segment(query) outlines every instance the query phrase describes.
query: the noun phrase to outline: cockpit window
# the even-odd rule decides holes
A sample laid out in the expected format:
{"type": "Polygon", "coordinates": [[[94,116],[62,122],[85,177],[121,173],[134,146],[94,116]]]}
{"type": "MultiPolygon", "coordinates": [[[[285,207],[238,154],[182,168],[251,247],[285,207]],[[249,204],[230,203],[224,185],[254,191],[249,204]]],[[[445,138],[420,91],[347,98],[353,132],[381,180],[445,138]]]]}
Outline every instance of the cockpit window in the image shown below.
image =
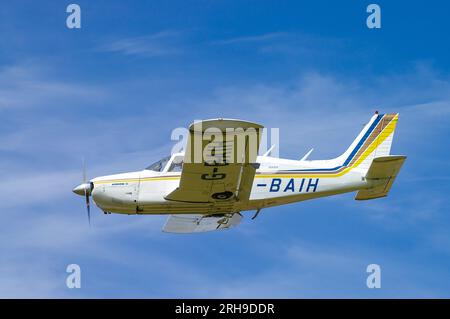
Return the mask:
{"type": "Polygon", "coordinates": [[[146,168],[146,170],[150,170],[158,172],[164,171],[163,170],[170,159],[170,156],[168,156],[152,164],[146,168]]]}
{"type": "Polygon", "coordinates": [[[168,170],[170,172],[181,172],[182,170],[183,160],[183,156],[175,156],[168,170]]]}

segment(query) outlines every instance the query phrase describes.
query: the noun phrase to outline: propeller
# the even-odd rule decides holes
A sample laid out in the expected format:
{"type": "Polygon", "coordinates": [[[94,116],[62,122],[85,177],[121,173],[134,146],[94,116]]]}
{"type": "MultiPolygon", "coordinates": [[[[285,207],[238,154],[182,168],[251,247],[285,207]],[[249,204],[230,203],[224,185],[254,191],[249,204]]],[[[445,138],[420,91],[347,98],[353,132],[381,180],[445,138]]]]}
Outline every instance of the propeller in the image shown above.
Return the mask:
{"type": "Polygon", "coordinates": [[[83,157],[82,164],[83,183],[77,186],[73,189],[73,192],[79,195],[84,195],[86,204],[87,213],[89,225],[91,225],[90,203],[91,202],[89,198],[93,189],[94,186],[92,182],[88,182],[86,176],[86,167],[84,158],[83,157]]]}
{"type": "MultiPolygon", "coordinates": [[[[84,188],[84,193],[86,202],[86,206],[87,210],[88,220],[89,226],[91,225],[90,208],[90,199],[89,201],[90,194],[90,190],[88,194],[87,187],[84,188]]],[[[83,179],[83,184],[87,185],[86,184],[86,167],[85,160],[83,157],[82,161],[83,179]]]]}
{"type": "Polygon", "coordinates": [[[85,188],[85,193],[86,205],[87,209],[88,221],[89,225],[91,225],[90,208],[90,203],[89,196],[90,196],[87,192],[85,188]]]}

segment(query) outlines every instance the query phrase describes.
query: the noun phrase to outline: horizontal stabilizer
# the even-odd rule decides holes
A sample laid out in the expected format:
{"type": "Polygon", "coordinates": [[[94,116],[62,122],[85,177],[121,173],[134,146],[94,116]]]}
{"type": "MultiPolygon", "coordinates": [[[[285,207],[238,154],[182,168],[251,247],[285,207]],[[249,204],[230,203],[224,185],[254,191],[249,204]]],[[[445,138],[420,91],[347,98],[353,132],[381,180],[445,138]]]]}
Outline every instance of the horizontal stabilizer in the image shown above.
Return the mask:
{"type": "Polygon", "coordinates": [[[203,215],[202,214],[176,215],[171,215],[168,219],[163,229],[164,232],[173,233],[192,233],[205,232],[217,230],[222,229],[226,229],[236,225],[241,221],[242,217],[241,213],[229,213],[225,214],[203,215]]]}
{"type": "Polygon", "coordinates": [[[378,198],[387,196],[387,195],[391,188],[407,156],[391,155],[390,156],[386,156],[374,158],[365,177],[367,181],[375,184],[371,188],[358,191],[355,200],[365,200],[378,198]]]}

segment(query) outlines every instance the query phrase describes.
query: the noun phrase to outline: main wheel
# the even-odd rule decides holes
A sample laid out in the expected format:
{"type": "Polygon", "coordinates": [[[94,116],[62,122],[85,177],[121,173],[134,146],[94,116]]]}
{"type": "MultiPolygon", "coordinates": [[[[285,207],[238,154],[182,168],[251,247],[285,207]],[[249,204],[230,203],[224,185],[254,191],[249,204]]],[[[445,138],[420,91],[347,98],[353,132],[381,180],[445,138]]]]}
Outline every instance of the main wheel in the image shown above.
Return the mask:
{"type": "Polygon", "coordinates": [[[229,191],[225,191],[225,192],[216,193],[212,195],[212,198],[218,200],[225,200],[231,198],[233,195],[233,193],[229,191]]]}

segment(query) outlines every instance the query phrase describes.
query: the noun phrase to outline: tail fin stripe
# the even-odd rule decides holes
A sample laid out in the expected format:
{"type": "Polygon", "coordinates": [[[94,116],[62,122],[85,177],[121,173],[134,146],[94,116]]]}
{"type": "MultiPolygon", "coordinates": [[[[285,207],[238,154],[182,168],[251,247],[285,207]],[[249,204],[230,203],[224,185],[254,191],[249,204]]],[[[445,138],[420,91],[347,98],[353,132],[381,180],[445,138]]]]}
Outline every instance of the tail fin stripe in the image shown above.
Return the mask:
{"type": "MultiPolygon", "coordinates": [[[[332,168],[320,168],[298,169],[292,169],[279,171],[277,174],[281,174],[286,172],[309,173],[316,173],[318,177],[323,174],[323,176],[333,176],[329,174],[335,175],[336,177],[341,175],[353,168],[357,167],[362,163],[365,168],[366,165],[364,161],[369,161],[371,157],[369,155],[373,157],[378,156],[378,154],[372,154],[373,152],[377,152],[383,142],[392,136],[395,129],[398,116],[398,114],[379,114],[373,121],[370,126],[355,146],[343,164],[332,168]]],[[[383,153],[389,154],[390,144],[380,149],[380,155],[387,155],[383,153]]]]}
{"type": "Polygon", "coordinates": [[[341,165],[331,168],[311,169],[291,170],[294,171],[306,171],[304,172],[312,171],[325,172],[338,170],[343,168],[347,166],[357,152],[367,139],[372,133],[377,126],[383,116],[383,114],[381,114],[377,116],[377,117],[363,136],[346,160],[343,165],[341,165]]]}
{"type": "Polygon", "coordinates": [[[386,134],[381,135],[381,134],[377,136],[376,140],[373,141],[355,162],[352,166],[356,167],[368,157],[377,147],[379,145],[394,132],[396,126],[397,118],[395,115],[394,116],[390,121],[386,121],[387,125],[385,126],[384,130],[386,134]]]}
{"type": "Polygon", "coordinates": [[[387,115],[384,115],[381,121],[380,120],[377,126],[366,140],[364,144],[359,150],[356,155],[351,161],[348,166],[353,166],[354,164],[374,141],[376,141],[377,145],[376,144],[377,147],[380,143],[381,138],[383,140],[387,137],[393,132],[391,131],[385,130],[385,129],[389,124],[395,116],[396,115],[389,114],[385,114],[387,115]]]}
{"type": "Polygon", "coordinates": [[[357,152],[359,149],[363,144],[367,138],[373,131],[374,129],[380,121],[383,116],[382,114],[381,114],[377,116],[377,117],[374,121],[370,127],[358,143],[354,149],[344,163],[343,166],[347,166],[350,162],[353,157],[357,152]]]}

